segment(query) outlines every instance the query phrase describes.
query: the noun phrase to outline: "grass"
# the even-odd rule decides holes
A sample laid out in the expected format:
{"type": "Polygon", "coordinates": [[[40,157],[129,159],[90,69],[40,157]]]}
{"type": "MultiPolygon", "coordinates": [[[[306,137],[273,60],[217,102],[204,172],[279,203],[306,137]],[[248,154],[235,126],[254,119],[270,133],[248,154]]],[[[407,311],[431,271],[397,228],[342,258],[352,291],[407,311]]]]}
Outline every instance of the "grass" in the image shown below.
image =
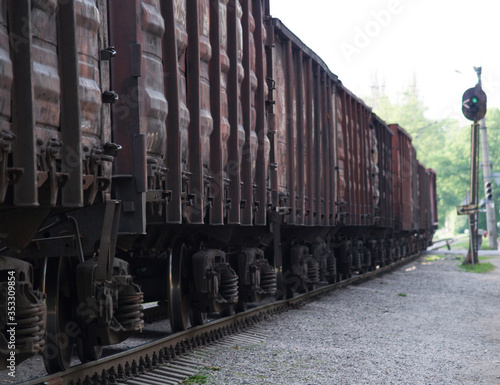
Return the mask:
{"type": "Polygon", "coordinates": [[[465,250],[469,249],[469,240],[467,239],[468,240],[464,240],[457,242],[456,242],[450,245],[453,250],[465,250]]]}
{"type": "Polygon", "coordinates": [[[460,268],[467,272],[476,273],[484,273],[492,271],[496,268],[495,267],[494,265],[488,262],[486,263],[475,264],[473,269],[472,264],[464,265],[459,265],[460,268]]]}
{"type": "Polygon", "coordinates": [[[403,297],[407,297],[407,294],[403,293],[398,293],[398,296],[403,297]]]}
{"type": "Polygon", "coordinates": [[[427,262],[433,262],[438,260],[444,257],[443,255],[430,255],[432,256],[427,256],[426,259],[427,262]]]}
{"type": "Polygon", "coordinates": [[[205,384],[207,381],[207,376],[197,374],[185,378],[181,383],[184,384],[205,384]]]}

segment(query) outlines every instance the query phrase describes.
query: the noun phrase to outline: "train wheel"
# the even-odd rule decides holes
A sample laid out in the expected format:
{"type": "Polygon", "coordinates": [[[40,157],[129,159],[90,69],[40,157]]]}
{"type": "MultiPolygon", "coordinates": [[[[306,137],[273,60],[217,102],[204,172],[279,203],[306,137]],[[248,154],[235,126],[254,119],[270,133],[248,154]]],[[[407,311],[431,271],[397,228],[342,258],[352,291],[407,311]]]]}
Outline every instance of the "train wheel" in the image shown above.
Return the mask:
{"type": "Polygon", "coordinates": [[[236,313],[240,313],[245,311],[248,310],[248,302],[246,302],[239,300],[236,304],[235,309],[236,313]]]}
{"type": "Polygon", "coordinates": [[[189,264],[187,248],[184,243],[178,243],[170,253],[169,260],[169,273],[170,281],[168,287],[168,298],[170,323],[173,332],[182,331],[188,328],[190,307],[189,288],[189,264]]]}
{"type": "Polygon", "coordinates": [[[220,312],[222,317],[228,317],[232,316],[235,312],[235,305],[233,304],[234,305],[230,305],[220,312]]]}
{"type": "Polygon", "coordinates": [[[207,322],[208,317],[206,312],[202,312],[194,308],[193,308],[191,312],[191,322],[192,326],[196,326],[203,325],[207,322]]]}
{"type": "Polygon", "coordinates": [[[60,258],[47,258],[44,280],[44,292],[46,296],[47,320],[47,343],[43,353],[45,367],[48,373],[53,373],[65,370],[70,366],[75,338],[78,331],[77,325],[74,321],[75,307],[76,300],[75,296],[76,290],[74,286],[74,267],[70,258],[64,257],[60,258]]]}
{"type": "Polygon", "coordinates": [[[84,363],[88,362],[95,361],[101,358],[102,354],[103,348],[102,346],[92,346],[88,344],[88,342],[81,338],[78,338],[77,343],[77,348],[78,356],[81,362],[84,363]]]}

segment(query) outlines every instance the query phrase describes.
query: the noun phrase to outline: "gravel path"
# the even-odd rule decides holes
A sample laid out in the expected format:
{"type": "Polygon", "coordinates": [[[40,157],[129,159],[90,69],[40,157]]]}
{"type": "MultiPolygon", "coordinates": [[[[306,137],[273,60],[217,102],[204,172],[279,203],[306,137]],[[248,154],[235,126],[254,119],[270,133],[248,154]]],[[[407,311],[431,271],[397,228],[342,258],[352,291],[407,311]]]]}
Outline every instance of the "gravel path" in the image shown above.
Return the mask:
{"type": "Polygon", "coordinates": [[[498,266],[495,271],[484,274],[465,273],[459,269],[460,257],[449,253],[437,261],[428,261],[425,256],[397,271],[361,285],[339,290],[316,302],[283,314],[264,323],[258,330],[267,337],[265,342],[247,347],[228,346],[216,347],[211,351],[202,374],[208,376],[207,384],[472,384],[500,384],[500,309],[499,305],[500,283],[500,254],[494,252],[487,261],[498,266]],[[209,370],[214,367],[220,370],[209,370]]]}

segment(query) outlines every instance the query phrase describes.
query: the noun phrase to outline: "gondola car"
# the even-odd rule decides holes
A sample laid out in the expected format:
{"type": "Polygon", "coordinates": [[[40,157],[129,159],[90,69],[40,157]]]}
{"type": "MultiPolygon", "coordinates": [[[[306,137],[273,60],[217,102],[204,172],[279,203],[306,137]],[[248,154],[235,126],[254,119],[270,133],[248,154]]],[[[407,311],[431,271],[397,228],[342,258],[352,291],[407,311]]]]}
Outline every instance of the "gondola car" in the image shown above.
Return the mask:
{"type": "Polygon", "coordinates": [[[270,297],[283,298],[312,289],[321,282],[332,282],[385,265],[424,248],[431,241],[437,220],[435,173],[412,160],[410,137],[398,126],[389,126],[345,86],[326,64],[279,20],[271,17],[268,0],[0,0],[0,330],[0,366],[15,352],[17,362],[41,352],[49,373],[67,369],[75,348],[82,362],[98,359],[104,346],[117,343],[144,328],[142,302],[156,302],[167,309],[173,332],[204,323],[208,313],[230,314],[270,297]],[[15,322],[15,350],[8,332],[15,322]]]}

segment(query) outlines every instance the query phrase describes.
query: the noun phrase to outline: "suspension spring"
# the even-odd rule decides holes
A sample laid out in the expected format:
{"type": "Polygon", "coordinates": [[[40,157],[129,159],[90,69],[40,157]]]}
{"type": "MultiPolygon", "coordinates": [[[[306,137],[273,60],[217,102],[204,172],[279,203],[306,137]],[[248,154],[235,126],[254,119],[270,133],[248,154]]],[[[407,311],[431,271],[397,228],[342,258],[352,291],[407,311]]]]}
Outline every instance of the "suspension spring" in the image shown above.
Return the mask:
{"type": "Polygon", "coordinates": [[[327,273],[330,275],[336,275],[337,273],[337,267],[336,258],[332,255],[327,258],[327,273]]]}
{"type": "Polygon", "coordinates": [[[270,271],[261,271],[260,287],[266,292],[271,293],[275,293],[277,288],[277,283],[275,270],[273,269],[270,271]]]}
{"type": "Polygon", "coordinates": [[[319,264],[314,260],[309,260],[307,263],[307,271],[308,281],[311,283],[319,282],[320,273],[319,270],[319,264]]]}
{"type": "Polygon", "coordinates": [[[363,253],[363,264],[366,266],[370,266],[372,261],[372,256],[371,252],[367,249],[365,249],[363,253]]]}
{"type": "Polygon", "coordinates": [[[123,295],[119,296],[118,301],[118,307],[115,311],[114,316],[119,323],[126,329],[135,329],[141,326],[143,322],[142,320],[144,316],[142,304],[144,300],[144,296],[142,292],[139,292],[133,295],[123,295]]]}
{"type": "Polygon", "coordinates": [[[387,253],[385,248],[381,248],[380,251],[380,261],[385,264],[386,263],[388,262],[387,253]]]}
{"type": "Polygon", "coordinates": [[[24,345],[33,347],[30,349],[34,352],[43,350],[45,343],[44,337],[45,335],[45,321],[44,317],[45,311],[45,307],[43,303],[39,303],[35,304],[31,304],[16,311],[16,320],[17,324],[16,333],[16,348],[21,350],[24,345]]]}
{"type": "Polygon", "coordinates": [[[219,293],[226,301],[231,302],[238,302],[238,276],[234,274],[229,270],[223,269],[221,272],[221,281],[219,289],[219,293]]]}
{"type": "Polygon", "coordinates": [[[361,269],[362,265],[361,254],[357,250],[353,250],[352,252],[353,260],[353,267],[356,271],[357,270],[361,269]]]}

